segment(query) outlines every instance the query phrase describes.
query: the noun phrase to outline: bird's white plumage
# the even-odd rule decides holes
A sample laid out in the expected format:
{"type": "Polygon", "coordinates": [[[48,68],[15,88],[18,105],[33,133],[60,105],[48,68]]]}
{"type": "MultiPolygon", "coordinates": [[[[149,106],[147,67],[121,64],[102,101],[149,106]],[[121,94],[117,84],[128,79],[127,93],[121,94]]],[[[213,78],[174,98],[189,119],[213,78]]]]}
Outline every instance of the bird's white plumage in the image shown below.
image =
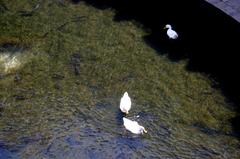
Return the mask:
{"type": "Polygon", "coordinates": [[[172,29],[171,25],[168,24],[164,27],[168,29],[167,32],[168,37],[171,39],[177,39],[178,37],[178,36],[177,32],[172,29]]]}
{"type": "Polygon", "coordinates": [[[129,97],[127,92],[125,92],[120,101],[120,110],[124,113],[128,114],[128,113],[131,108],[131,101],[130,97],[129,97]]]}
{"type": "Polygon", "coordinates": [[[147,132],[144,127],[138,124],[138,122],[134,121],[131,120],[124,117],[123,118],[123,122],[126,129],[135,134],[140,134],[147,133],[147,132]]]}

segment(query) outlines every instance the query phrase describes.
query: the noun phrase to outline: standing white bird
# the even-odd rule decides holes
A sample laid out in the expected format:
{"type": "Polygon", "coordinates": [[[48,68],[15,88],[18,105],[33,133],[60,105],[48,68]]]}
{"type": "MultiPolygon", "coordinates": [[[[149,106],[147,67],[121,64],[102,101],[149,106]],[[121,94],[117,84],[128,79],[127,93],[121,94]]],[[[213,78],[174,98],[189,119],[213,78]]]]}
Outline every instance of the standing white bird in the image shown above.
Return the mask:
{"type": "Polygon", "coordinates": [[[171,25],[167,24],[164,28],[164,29],[168,29],[167,32],[168,37],[171,39],[177,39],[178,37],[178,35],[176,31],[172,30],[172,29],[171,25]]]}
{"type": "Polygon", "coordinates": [[[130,109],[131,109],[131,101],[130,97],[129,97],[127,92],[125,92],[120,101],[120,110],[124,113],[128,114],[130,109]]]}
{"type": "Polygon", "coordinates": [[[139,122],[133,121],[124,117],[123,118],[123,122],[126,129],[135,134],[140,134],[147,133],[146,129],[142,126],[137,123],[139,122]]]}

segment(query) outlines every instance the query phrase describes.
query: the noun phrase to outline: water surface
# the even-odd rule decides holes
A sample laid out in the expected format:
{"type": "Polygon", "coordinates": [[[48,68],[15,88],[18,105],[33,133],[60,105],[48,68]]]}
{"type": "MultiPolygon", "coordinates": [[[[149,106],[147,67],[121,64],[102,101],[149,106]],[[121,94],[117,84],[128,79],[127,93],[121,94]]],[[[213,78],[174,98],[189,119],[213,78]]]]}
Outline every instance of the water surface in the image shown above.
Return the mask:
{"type": "Polygon", "coordinates": [[[133,21],[114,22],[113,18],[115,14],[112,9],[99,10],[84,3],[73,4],[69,1],[29,1],[25,0],[7,1],[0,1],[1,8],[0,25],[3,29],[0,30],[0,55],[7,54],[15,56],[22,64],[7,71],[1,65],[0,84],[0,158],[222,158],[238,158],[240,154],[240,144],[232,130],[229,120],[234,117],[235,113],[230,103],[226,102],[225,98],[218,89],[214,89],[210,86],[214,83],[207,75],[186,71],[186,61],[173,62],[163,55],[159,54],[144,42],[143,38],[147,33],[141,25],[133,21]],[[119,110],[119,100],[126,90],[132,99],[132,110],[127,117],[136,120],[148,130],[148,134],[137,136],[126,131],[122,125],[122,115],[119,110]]]}

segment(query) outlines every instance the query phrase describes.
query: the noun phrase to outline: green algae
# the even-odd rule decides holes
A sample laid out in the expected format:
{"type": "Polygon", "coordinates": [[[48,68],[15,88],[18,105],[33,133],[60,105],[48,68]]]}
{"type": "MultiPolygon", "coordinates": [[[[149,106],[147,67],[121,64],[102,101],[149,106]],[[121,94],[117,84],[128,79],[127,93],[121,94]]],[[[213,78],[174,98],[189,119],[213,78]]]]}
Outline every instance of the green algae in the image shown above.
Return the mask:
{"type": "MultiPolygon", "coordinates": [[[[0,15],[0,46],[8,43],[29,48],[21,53],[21,60],[23,64],[17,69],[9,73],[0,72],[3,76],[0,80],[0,101],[5,106],[1,109],[0,128],[0,141],[18,144],[20,137],[40,135],[42,144],[49,144],[54,137],[56,128],[62,129],[62,122],[69,125],[80,114],[93,109],[100,100],[111,98],[112,109],[118,109],[118,101],[124,91],[128,91],[133,100],[133,112],[143,111],[158,117],[158,123],[165,123],[175,128],[174,135],[174,142],[193,138],[193,145],[202,144],[202,138],[208,141],[210,146],[213,137],[203,133],[192,126],[198,124],[206,128],[215,130],[221,134],[213,138],[220,143],[226,142],[234,145],[229,154],[234,159],[240,152],[235,150],[238,140],[234,137],[222,135],[232,133],[232,128],[229,120],[235,116],[235,112],[220,91],[211,87],[213,83],[206,75],[187,71],[185,67],[188,61],[173,62],[165,56],[159,54],[145,43],[142,37],[147,34],[141,26],[131,21],[117,22],[113,21],[114,11],[109,9],[100,10],[82,3],[75,5],[68,1],[35,1],[19,0],[17,1],[1,1],[9,10],[0,15]],[[79,75],[75,74],[71,60],[71,56],[76,53],[80,55],[79,75]],[[20,11],[30,11],[38,4],[38,9],[30,16],[22,16],[20,11]],[[17,75],[20,79],[16,80],[17,75]]],[[[84,114],[89,118],[94,118],[93,115],[84,114]]],[[[181,156],[181,149],[175,151],[181,156]]],[[[149,128],[152,134],[155,128],[149,128]]]]}

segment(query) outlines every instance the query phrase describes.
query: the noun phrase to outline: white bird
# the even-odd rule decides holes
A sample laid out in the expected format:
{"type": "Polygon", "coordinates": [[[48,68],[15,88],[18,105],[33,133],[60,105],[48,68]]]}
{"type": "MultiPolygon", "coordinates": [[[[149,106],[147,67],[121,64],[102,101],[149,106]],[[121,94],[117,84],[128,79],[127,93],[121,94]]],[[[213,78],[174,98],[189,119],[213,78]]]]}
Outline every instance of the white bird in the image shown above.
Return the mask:
{"type": "Polygon", "coordinates": [[[131,109],[131,101],[130,97],[129,97],[127,92],[125,92],[120,101],[120,110],[124,113],[128,114],[130,109],[131,109]]]}
{"type": "Polygon", "coordinates": [[[164,29],[168,29],[167,32],[168,37],[171,39],[177,39],[178,37],[178,35],[176,31],[172,30],[172,29],[171,25],[167,24],[164,28],[164,29]]]}
{"type": "Polygon", "coordinates": [[[142,126],[137,123],[139,122],[133,121],[124,117],[123,118],[123,122],[126,129],[135,134],[140,134],[147,133],[146,129],[142,126]]]}

